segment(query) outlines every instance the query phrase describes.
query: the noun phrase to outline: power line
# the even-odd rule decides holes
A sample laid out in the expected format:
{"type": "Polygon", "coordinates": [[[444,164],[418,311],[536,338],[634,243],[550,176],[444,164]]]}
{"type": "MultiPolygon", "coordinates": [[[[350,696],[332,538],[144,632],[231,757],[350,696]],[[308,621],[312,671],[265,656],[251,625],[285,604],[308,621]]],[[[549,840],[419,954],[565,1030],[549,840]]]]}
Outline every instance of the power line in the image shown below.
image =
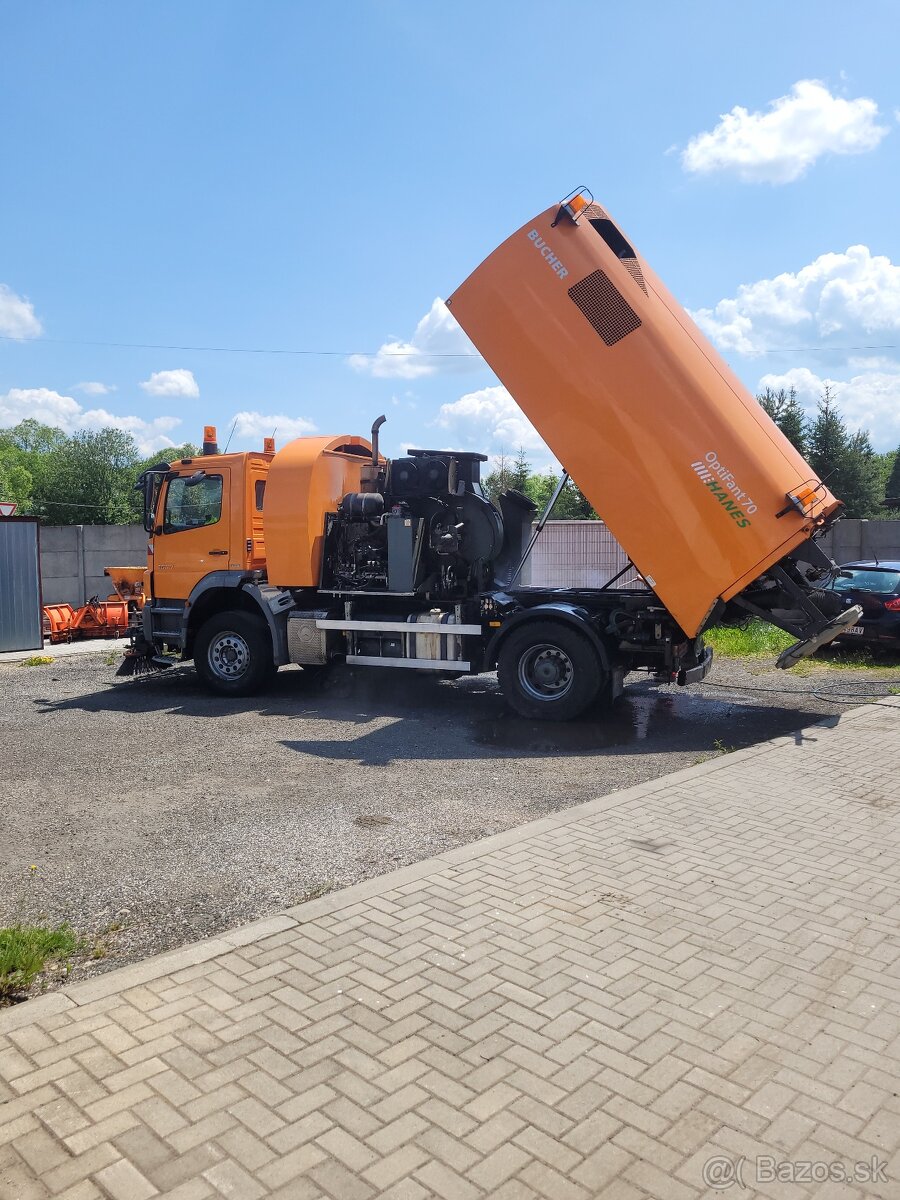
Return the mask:
{"type": "MultiPolygon", "coordinates": [[[[468,352],[431,352],[416,350],[398,350],[383,354],[383,350],[371,351],[271,347],[265,348],[192,345],[157,343],[130,343],[100,340],[54,339],[41,337],[33,340],[38,343],[93,347],[240,354],[313,357],[374,358],[381,356],[388,358],[402,357],[432,359],[472,359],[483,360],[480,354],[468,352]]],[[[777,347],[773,348],[757,348],[747,353],[748,357],[780,354],[847,352],[893,350],[900,348],[897,344],[875,345],[777,347]]],[[[0,334],[0,341],[21,342],[26,339],[0,334]]]]}
{"type": "MultiPolygon", "coordinates": [[[[381,351],[355,351],[279,348],[260,348],[166,344],[128,343],[105,341],[39,338],[34,340],[43,343],[95,347],[144,349],[244,354],[339,357],[357,357],[374,358],[380,355],[381,351]]],[[[481,355],[466,352],[442,353],[409,350],[405,351],[393,351],[385,357],[457,358],[482,359],[481,355]]],[[[0,340],[20,342],[24,339],[0,334],[0,340]]]]}

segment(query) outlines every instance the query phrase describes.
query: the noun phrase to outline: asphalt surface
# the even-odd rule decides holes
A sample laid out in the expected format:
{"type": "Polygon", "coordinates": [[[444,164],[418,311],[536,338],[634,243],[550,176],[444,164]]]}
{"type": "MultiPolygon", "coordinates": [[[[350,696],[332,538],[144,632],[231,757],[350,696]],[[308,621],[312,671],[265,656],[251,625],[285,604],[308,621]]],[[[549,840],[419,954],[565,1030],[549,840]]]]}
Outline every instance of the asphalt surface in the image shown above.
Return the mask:
{"type": "Polygon", "coordinates": [[[718,661],[708,686],[659,689],[637,676],[612,711],[566,725],[527,722],[509,712],[492,676],[449,681],[393,671],[337,668],[315,679],[294,668],[280,673],[269,695],[232,702],[205,694],[190,667],[116,683],[117,653],[107,648],[41,666],[0,665],[0,925],[19,916],[68,921],[87,936],[121,924],[108,957],[77,969],[102,970],[212,934],[302,900],[722,753],[801,728],[867,699],[859,682],[877,675],[867,672],[799,676],[727,660],[718,661]],[[826,701],[808,693],[823,686],[845,692],[826,701]],[[727,691],[722,685],[791,691],[727,691]]]}

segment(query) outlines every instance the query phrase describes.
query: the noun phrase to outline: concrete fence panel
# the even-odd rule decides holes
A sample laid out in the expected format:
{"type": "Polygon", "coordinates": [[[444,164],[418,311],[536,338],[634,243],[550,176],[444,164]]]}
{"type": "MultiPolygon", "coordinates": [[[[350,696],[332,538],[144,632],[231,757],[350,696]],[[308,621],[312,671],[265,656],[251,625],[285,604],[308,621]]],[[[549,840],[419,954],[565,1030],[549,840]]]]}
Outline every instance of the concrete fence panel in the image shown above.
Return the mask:
{"type": "Polygon", "coordinates": [[[75,526],[45,526],[41,528],[41,562],[44,603],[69,603],[77,608],[94,595],[104,598],[111,592],[111,581],[103,574],[105,566],[124,565],[143,566],[146,561],[147,535],[140,525],[107,525],[75,526]]]}

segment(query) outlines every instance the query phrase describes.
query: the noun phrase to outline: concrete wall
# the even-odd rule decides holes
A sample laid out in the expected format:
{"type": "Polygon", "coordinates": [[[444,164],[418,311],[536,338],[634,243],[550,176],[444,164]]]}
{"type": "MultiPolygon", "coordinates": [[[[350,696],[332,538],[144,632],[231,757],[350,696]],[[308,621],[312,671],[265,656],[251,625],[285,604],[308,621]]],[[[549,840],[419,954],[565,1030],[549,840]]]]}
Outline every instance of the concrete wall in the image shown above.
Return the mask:
{"type": "Polygon", "coordinates": [[[111,582],[103,573],[105,566],[143,566],[146,562],[147,535],[141,526],[105,525],[42,526],[40,532],[40,550],[43,600],[44,604],[68,602],[77,608],[94,594],[104,598],[112,591],[111,582]]]}
{"type": "Polygon", "coordinates": [[[839,563],[871,559],[888,560],[900,560],[900,520],[870,521],[855,519],[842,519],[822,540],[822,547],[839,563]]]}
{"type": "MultiPolygon", "coordinates": [[[[40,530],[42,581],[44,603],[68,602],[77,607],[96,594],[105,597],[111,591],[110,582],[102,573],[106,565],[145,565],[147,536],[141,526],[80,526],[43,526],[40,530]]],[[[522,574],[522,583],[531,586],[558,587],[596,587],[602,585],[627,563],[626,555],[602,521],[550,521],[543,531],[522,574]]],[[[823,548],[840,563],[866,558],[900,559],[900,520],[872,521],[844,519],[823,540],[823,548]]],[[[638,577],[630,571],[617,586],[634,586],[638,577]]]]}

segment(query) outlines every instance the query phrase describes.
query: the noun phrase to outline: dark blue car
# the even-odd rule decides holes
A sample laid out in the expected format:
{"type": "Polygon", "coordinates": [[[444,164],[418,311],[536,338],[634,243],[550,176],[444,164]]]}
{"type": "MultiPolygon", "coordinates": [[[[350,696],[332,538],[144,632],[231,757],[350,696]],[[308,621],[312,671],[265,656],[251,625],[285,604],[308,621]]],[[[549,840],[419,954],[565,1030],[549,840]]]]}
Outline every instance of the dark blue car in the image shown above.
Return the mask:
{"type": "Polygon", "coordinates": [[[841,575],[835,579],[831,586],[833,590],[842,594],[846,607],[858,604],[864,610],[859,623],[844,630],[839,640],[842,645],[857,643],[871,648],[900,649],[900,561],[872,561],[849,562],[841,567],[841,575]]]}

